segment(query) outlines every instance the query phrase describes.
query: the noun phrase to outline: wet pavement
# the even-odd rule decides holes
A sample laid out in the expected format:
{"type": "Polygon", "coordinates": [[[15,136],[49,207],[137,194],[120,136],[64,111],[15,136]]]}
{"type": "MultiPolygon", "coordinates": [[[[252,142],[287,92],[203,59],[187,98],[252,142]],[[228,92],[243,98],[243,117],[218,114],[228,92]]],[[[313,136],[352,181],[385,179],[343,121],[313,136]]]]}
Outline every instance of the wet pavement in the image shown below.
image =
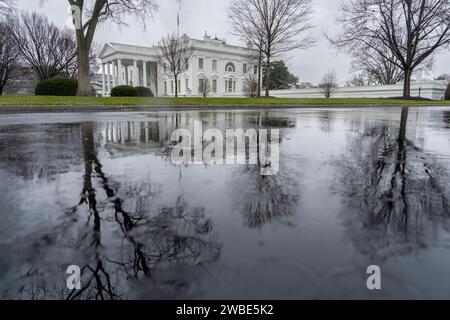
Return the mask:
{"type": "Polygon", "coordinates": [[[392,107],[387,108],[316,108],[277,110],[206,110],[145,112],[5,114],[0,116],[0,299],[213,299],[450,298],[450,107],[392,107]],[[204,128],[278,129],[280,133],[280,170],[275,176],[262,176],[257,165],[175,165],[171,160],[171,135],[175,129],[192,127],[193,121],[201,121],[204,128]],[[369,291],[366,285],[368,265],[380,265],[382,276],[382,291],[369,291]],[[78,265],[82,271],[81,290],[69,290],[66,285],[68,265],[78,265]]]}

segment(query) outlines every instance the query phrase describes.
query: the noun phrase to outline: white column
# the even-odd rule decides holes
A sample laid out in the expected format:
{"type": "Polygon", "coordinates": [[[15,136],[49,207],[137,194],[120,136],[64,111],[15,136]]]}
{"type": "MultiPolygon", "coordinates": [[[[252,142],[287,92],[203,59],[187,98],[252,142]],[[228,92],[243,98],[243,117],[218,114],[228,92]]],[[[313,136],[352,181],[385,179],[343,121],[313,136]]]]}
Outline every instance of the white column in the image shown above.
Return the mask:
{"type": "Polygon", "coordinates": [[[148,86],[147,77],[147,61],[143,61],[143,86],[146,87],[148,86]]]}
{"type": "Polygon", "coordinates": [[[111,92],[111,64],[109,61],[107,64],[107,94],[110,94],[111,92]]]}
{"type": "Polygon", "coordinates": [[[102,95],[106,95],[106,89],[105,72],[105,64],[102,64],[102,95]]]}
{"type": "Polygon", "coordinates": [[[116,60],[113,60],[112,63],[112,67],[113,83],[113,87],[116,87],[117,85],[117,75],[116,71],[117,73],[116,66],[116,60]]]}
{"type": "Polygon", "coordinates": [[[133,86],[135,87],[139,86],[138,78],[139,76],[137,64],[137,60],[133,60],[133,86]]]}
{"type": "Polygon", "coordinates": [[[122,60],[120,59],[118,59],[117,74],[118,72],[118,83],[119,85],[123,85],[122,72],[122,60]]]}

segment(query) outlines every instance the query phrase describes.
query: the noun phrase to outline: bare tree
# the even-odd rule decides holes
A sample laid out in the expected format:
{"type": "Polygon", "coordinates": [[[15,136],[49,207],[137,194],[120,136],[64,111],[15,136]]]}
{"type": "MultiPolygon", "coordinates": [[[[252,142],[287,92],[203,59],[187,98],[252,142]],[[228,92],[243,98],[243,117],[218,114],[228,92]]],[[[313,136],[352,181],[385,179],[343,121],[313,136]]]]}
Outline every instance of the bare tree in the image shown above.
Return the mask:
{"type": "Polygon", "coordinates": [[[62,30],[48,20],[45,16],[34,13],[23,13],[17,23],[13,24],[13,32],[11,33],[13,40],[19,51],[22,59],[26,62],[36,75],[39,80],[43,80],[51,78],[64,73],[67,70],[72,70],[76,68],[77,60],[76,61],[77,53],[76,42],[72,33],[67,29],[62,30]]]}
{"type": "Polygon", "coordinates": [[[258,81],[253,74],[248,74],[246,78],[244,80],[243,88],[244,94],[248,97],[249,97],[253,98],[258,96],[258,81]]]}
{"type": "Polygon", "coordinates": [[[208,96],[211,91],[211,87],[209,79],[205,78],[201,79],[199,79],[199,93],[201,93],[205,99],[208,96]]]}
{"type": "Polygon", "coordinates": [[[192,55],[192,49],[189,42],[189,38],[185,36],[180,38],[173,34],[163,37],[159,43],[160,51],[160,64],[165,65],[168,67],[170,73],[173,75],[175,83],[175,97],[178,98],[178,80],[180,75],[188,70],[189,64],[190,59],[192,55]]]}
{"type": "Polygon", "coordinates": [[[0,16],[2,15],[6,16],[10,14],[13,8],[14,8],[16,4],[16,0],[0,0],[0,16]]]}
{"type": "Polygon", "coordinates": [[[339,48],[347,49],[352,52],[364,50],[368,48],[376,52],[382,57],[402,70],[404,81],[403,98],[410,98],[410,83],[413,72],[436,52],[449,46],[450,42],[450,2],[446,0],[409,0],[405,1],[395,0],[353,0],[342,5],[342,14],[337,20],[342,26],[342,31],[331,41],[339,48]]]}
{"type": "Polygon", "coordinates": [[[449,82],[450,82],[450,74],[442,74],[435,79],[436,80],[445,80],[449,82]]]}
{"type": "Polygon", "coordinates": [[[20,76],[20,71],[21,67],[19,61],[19,52],[17,48],[14,44],[11,34],[10,23],[6,20],[0,20],[0,95],[2,95],[5,87],[10,84],[16,79],[20,76]]]}
{"type": "MultiPolygon", "coordinates": [[[[90,60],[91,48],[96,30],[99,24],[107,21],[111,21],[117,24],[125,24],[123,20],[125,16],[133,15],[140,19],[145,26],[145,19],[152,15],[158,9],[155,0],[92,0],[88,1],[82,0],[67,0],[72,7],[76,32],[77,51],[77,55],[79,67],[78,78],[78,88],[77,95],[82,96],[88,96],[92,95],[90,72],[90,60]]],[[[40,1],[45,2],[45,0],[40,1]]]]}
{"type": "Polygon", "coordinates": [[[234,32],[253,45],[265,56],[266,79],[265,88],[265,95],[269,98],[270,80],[270,66],[272,57],[285,52],[295,49],[307,48],[315,42],[309,32],[312,28],[310,21],[311,15],[311,0],[234,0],[229,9],[228,15],[233,27],[234,32]]]}
{"type": "Polygon", "coordinates": [[[331,70],[324,76],[320,84],[319,83],[319,87],[324,94],[326,98],[330,98],[331,96],[335,91],[338,85],[337,83],[337,79],[335,71],[331,70]]]}
{"type": "Polygon", "coordinates": [[[362,73],[357,73],[352,76],[346,83],[346,86],[349,87],[360,87],[368,85],[370,85],[370,81],[369,78],[365,72],[360,72],[362,73]]]}
{"type": "Polygon", "coordinates": [[[353,72],[362,72],[359,74],[364,76],[366,85],[388,85],[395,84],[403,80],[404,75],[402,70],[393,62],[396,58],[392,55],[387,59],[376,51],[370,48],[366,48],[365,50],[353,52],[353,59],[351,68],[353,72]]]}

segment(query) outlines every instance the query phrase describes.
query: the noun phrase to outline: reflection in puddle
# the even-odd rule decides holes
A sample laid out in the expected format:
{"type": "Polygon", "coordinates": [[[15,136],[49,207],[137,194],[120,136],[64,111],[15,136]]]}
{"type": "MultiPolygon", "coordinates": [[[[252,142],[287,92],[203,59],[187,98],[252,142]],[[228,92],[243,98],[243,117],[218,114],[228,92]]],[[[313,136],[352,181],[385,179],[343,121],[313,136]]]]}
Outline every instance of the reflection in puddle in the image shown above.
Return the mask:
{"type": "Polygon", "coordinates": [[[450,272],[445,267],[450,261],[450,176],[450,138],[448,108],[358,109],[318,109],[265,111],[202,111],[104,114],[86,115],[70,114],[65,118],[42,115],[26,115],[0,118],[0,204],[0,298],[45,299],[278,298],[371,298],[371,293],[365,287],[367,265],[375,263],[381,266],[384,276],[382,298],[416,297],[449,298],[450,272]],[[175,128],[191,128],[197,120],[206,128],[280,129],[280,172],[273,176],[261,176],[259,165],[174,165],[169,158],[174,144],[169,140],[175,128]],[[82,270],[82,289],[71,291],[66,288],[66,267],[77,264],[82,270]]]}

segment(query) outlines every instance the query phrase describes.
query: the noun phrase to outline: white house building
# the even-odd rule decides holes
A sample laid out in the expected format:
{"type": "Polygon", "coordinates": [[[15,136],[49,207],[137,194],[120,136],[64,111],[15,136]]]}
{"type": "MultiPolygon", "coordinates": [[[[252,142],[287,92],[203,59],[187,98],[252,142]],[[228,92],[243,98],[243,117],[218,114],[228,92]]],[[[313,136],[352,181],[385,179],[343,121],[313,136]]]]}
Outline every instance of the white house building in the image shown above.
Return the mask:
{"type": "MultiPolygon", "coordinates": [[[[250,77],[257,78],[257,64],[255,60],[255,50],[245,47],[230,45],[219,39],[205,35],[203,40],[191,39],[184,35],[188,39],[192,52],[188,70],[178,77],[178,96],[203,96],[201,90],[203,82],[207,79],[210,89],[208,96],[216,97],[239,96],[244,96],[244,84],[246,79],[250,77]]],[[[144,86],[151,89],[155,96],[174,96],[175,85],[173,76],[168,67],[161,65],[159,57],[162,52],[158,46],[147,47],[115,43],[105,43],[99,56],[102,68],[102,96],[109,96],[113,87],[120,85],[144,86]]]]}

